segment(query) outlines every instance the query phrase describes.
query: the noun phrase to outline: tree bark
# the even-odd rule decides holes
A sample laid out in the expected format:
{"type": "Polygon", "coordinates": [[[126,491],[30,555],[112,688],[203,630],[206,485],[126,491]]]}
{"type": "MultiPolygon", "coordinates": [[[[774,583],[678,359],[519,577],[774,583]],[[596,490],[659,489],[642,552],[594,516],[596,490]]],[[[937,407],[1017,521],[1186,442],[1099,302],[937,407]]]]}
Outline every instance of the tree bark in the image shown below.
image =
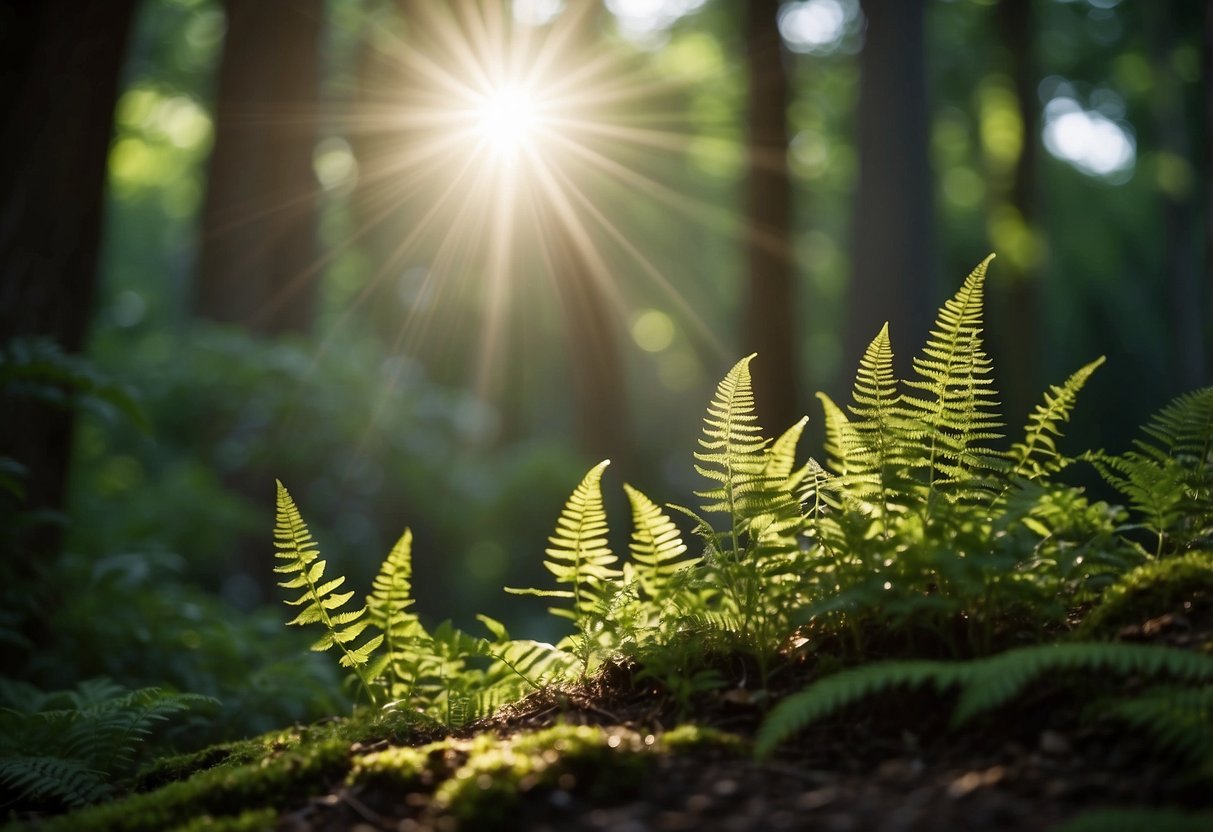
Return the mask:
{"type": "Polygon", "coordinates": [[[312,324],[319,270],[315,237],[319,194],[312,163],[319,111],[320,46],[325,8],[323,0],[226,0],[227,29],[217,95],[215,137],[202,222],[202,242],[195,294],[195,313],[218,321],[241,324],[267,334],[308,331],[312,324]]]}
{"type": "Polygon", "coordinates": [[[862,0],[861,6],[867,20],[864,46],[860,54],[860,83],[857,120],[859,169],[853,229],[853,249],[843,367],[854,367],[884,322],[889,321],[900,373],[909,367],[909,345],[921,344],[929,327],[932,303],[933,228],[924,48],[924,0],[862,0]]]}
{"type": "MultiPolygon", "coordinates": [[[[46,336],[73,353],[81,350],[94,304],[107,158],[120,72],[135,5],[134,0],[7,0],[0,5],[0,103],[6,115],[0,133],[0,323],[0,343],[16,336],[46,336]]],[[[0,393],[3,428],[0,432],[0,455],[14,458],[28,469],[25,508],[59,511],[64,504],[73,423],[72,412],[0,393]]],[[[45,526],[26,545],[41,556],[56,555],[61,541],[56,527],[45,526]]]]}
{"type": "MultiPolygon", "coordinates": [[[[1038,272],[1034,267],[1035,252],[1027,252],[1027,260],[1004,258],[999,262],[995,278],[991,280],[990,326],[1005,411],[1017,418],[1033,406],[1039,392],[1040,345],[1038,272]]],[[[1040,108],[1036,93],[1038,81],[1032,55],[1033,33],[1032,0],[1002,0],[997,9],[997,18],[1009,59],[1010,71],[1022,133],[1021,147],[1006,190],[998,195],[1027,230],[1032,230],[1036,213],[1036,170],[1040,140],[1040,108]]]]}
{"type": "Polygon", "coordinates": [[[743,326],[743,351],[759,353],[751,368],[759,419],[768,432],[776,436],[799,418],[797,383],[799,377],[795,335],[795,269],[792,240],[792,191],[787,160],[787,109],[790,98],[790,83],[777,18],[780,0],[750,0],[746,3],[745,42],[748,83],[747,185],[747,230],[746,245],[749,269],[748,294],[743,326]]]}
{"type": "MultiPolygon", "coordinates": [[[[1163,223],[1163,265],[1167,295],[1167,315],[1170,337],[1168,365],[1171,369],[1170,387],[1177,392],[1185,392],[1205,383],[1205,333],[1208,284],[1202,291],[1199,261],[1201,256],[1197,239],[1197,194],[1194,182],[1190,185],[1160,189],[1163,223]]],[[[1192,160],[1194,170],[1197,165],[1187,130],[1188,121],[1182,81],[1170,69],[1170,56],[1176,44],[1177,36],[1174,10],[1150,5],[1146,11],[1154,62],[1158,70],[1158,82],[1152,96],[1153,112],[1159,150],[1178,159],[1192,160]]]]}

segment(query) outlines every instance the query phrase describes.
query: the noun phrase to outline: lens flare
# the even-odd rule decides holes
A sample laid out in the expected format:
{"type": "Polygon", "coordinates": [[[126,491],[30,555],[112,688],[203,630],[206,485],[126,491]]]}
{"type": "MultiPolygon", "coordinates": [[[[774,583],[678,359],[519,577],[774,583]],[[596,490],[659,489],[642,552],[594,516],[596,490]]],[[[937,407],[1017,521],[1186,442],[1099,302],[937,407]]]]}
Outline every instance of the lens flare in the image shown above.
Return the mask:
{"type": "Polygon", "coordinates": [[[533,145],[540,120],[536,101],[529,91],[520,87],[504,86],[491,92],[483,97],[476,112],[476,132],[481,140],[498,155],[513,156],[523,149],[533,145]]]}

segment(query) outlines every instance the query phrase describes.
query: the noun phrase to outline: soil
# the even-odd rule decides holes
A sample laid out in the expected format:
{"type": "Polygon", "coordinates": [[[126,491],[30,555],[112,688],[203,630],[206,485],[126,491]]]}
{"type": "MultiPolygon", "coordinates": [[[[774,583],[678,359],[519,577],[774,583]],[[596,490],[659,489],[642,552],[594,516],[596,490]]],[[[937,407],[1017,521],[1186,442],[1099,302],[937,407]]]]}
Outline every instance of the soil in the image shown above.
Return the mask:
{"type": "MultiPolygon", "coordinates": [[[[1202,811],[1213,807],[1208,781],[1198,781],[1114,723],[1085,718],[1082,686],[1048,680],[1010,706],[958,733],[947,728],[953,702],[934,692],[898,693],[869,699],[787,742],[773,759],[758,762],[744,752],[721,746],[653,756],[645,777],[631,788],[596,789],[592,770],[552,788],[521,789],[519,804],[497,823],[498,828],[545,830],[835,830],[839,832],[907,832],[949,830],[1043,830],[1091,809],[1163,806],[1202,811]]],[[[611,665],[589,685],[541,691],[460,733],[466,735],[489,731],[503,736],[564,723],[658,733],[680,722],[678,710],[656,691],[634,683],[632,668],[611,665]]],[[[426,790],[403,794],[373,787],[339,788],[281,815],[280,830],[453,830],[461,827],[453,818],[435,810],[426,790]]],[[[751,739],[762,717],[762,704],[743,688],[732,688],[699,698],[693,721],[751,739]]],[[[1213,616],[1197,622],[1178,611],[1125,629],[1121,638],[1187,646],[1213,644],[1213,616]]],[[[809,661],[784,668],[782,693],[798,689],[814,675],[809,661]]],[[[489,828],[481,821],[462,828],[489,828]]]]}

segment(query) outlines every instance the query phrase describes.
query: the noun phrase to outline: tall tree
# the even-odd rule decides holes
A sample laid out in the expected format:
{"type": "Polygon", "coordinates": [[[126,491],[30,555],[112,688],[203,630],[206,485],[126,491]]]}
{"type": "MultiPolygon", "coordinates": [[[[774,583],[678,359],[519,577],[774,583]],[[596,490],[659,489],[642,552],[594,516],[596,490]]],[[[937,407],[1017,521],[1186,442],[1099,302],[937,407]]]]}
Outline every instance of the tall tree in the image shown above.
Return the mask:
{"type": "MultiPolygon", "coordinates": [[[[925,71],[924,0],[860,0],[867,27],[859,59],[860,75],[857,121],[859,172],[854,214],[852,260],[843,367],[853,367],[883,323],[889,321],[895,342],[905,345],[923,342],[932,305],[933,232],[931,182],[928,158],[928,125],[925,71]]],[[[904,348],[897,353],[899,365],[906,363],[909,354],[904,348]]]]}
{"type": "Polygon", "coordinates": [[[781,0],[749,0],[745,5],[745,49],[748,72],[747,213],[748,294],[743,329],[744,350],[760,353],[752,369],[756,400],[762,422],[769,431],[779,432],[798,419],[796,340],[794,336],[795,304],[795,271],[792,240],[792,194],[787,157],[788,139],[787,112],[790,96],[790,81],[777,19],[781,0]]]}
{"type": "Polygon", "coordinates": [[[1040,143],[1040,107],[1037,97],[1038,78],[1033,58],[1033,0],[1001,0],[997,9],[996,18],[1006,51],[1016,108],[1022,130],[1021,144],[1008,180],[996,183],[990,189],[1000,206],[991,206],[991,211],[1002,213],[1008,222],[1016,223],[1024,230],[1025,248],[1000,259],[995,279],[991,281],[991,331],[1006,412],[1017,415],[1027,412],[1039,389],[1039,277],[1035,265],[1036,251],[1031,234],[1036,214],[1036,172],[1040,143]]]}
{"type": "MultiPolygon", "coordinates": [[[[1163,227],[1163,267],[1166,280],[1168,329],[1170,336],[1171,387],[1177,391],[1188,390],[1206,383],[1205,346],[1209,290],[1207,285],[1202,288],[1200,261],[1202,255],[1198,241],[1197,196],[1194,182],[1185,177],[1160,187],[1163,227]]],[[[1183,81],[1176,74],[1172,57],[1179,42],[1179,33],[1185,25],[1199,24],[1196,14],[1189,17],[1165,6],[1149,5],[1144,10],[1157,81],[1152,97],[1155,144],[1166,156],[1179,160],[1192,160],[1194,169],[1200,169],[1188,130],[1189,121],[1183,81]]]]}
{"type": "Polygon", "coordinates": [[[214,144],[202,222],[202,242],[195,293],[195,313],[223,322],[240,323],[267,334],[308,330],[312,322],[318,270],[315,236],[318,195],[312,166],[319,108],[320,47],[325,7],[323,0],[226,0],[227,29],[217,95],[214,144]]]}
{"type": "MultiPolygon", "coordinates": [[[[0,4],[0,106],[6,114],[0,132],[0,342],[15,336],[48,336],[73,353],[81,349],[92,310],[97,279],[105,169],[121,66],[135,5],[134,0],[6,0],[0,4]]],[[[0,455],[14,458],[27,467],[26,505],[31,508],[59,510],[63,505],[73,422],[70,412],[20,399],[5,401],[0,393],[4,429],[0,431],[0,455]]],[[[31,544],[46,555],[58,549],[58,535],[48,527],[31,544]]]]}

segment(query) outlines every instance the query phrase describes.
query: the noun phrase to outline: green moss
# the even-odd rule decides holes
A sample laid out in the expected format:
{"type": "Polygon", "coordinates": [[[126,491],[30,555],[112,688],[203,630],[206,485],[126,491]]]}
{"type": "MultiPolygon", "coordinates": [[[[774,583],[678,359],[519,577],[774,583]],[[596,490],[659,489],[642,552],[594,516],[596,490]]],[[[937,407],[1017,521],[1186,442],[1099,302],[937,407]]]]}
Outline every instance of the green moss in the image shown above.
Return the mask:
{"type": "Polygon", "coordinates": [[[1149,562],[1127,573],[1106,591],[1100,604],[1089,613],[1076,634],[1082,638],[1112,635],[1126,625],[1137,624],[1157,616],[1182,609],[1185,602],[1204,606],[1213,605],[1213,552],[1195,551],[1179,556],[1149,562]]]}
{"type": "Polygon", "coordinates": [[[272,809],[259,809],[246,811],[238,815],[216,817],[205,815],[178,826],[171,832],[260,832],[264,830],[274,828],[278,819],[278,812],[272,809]]]}

